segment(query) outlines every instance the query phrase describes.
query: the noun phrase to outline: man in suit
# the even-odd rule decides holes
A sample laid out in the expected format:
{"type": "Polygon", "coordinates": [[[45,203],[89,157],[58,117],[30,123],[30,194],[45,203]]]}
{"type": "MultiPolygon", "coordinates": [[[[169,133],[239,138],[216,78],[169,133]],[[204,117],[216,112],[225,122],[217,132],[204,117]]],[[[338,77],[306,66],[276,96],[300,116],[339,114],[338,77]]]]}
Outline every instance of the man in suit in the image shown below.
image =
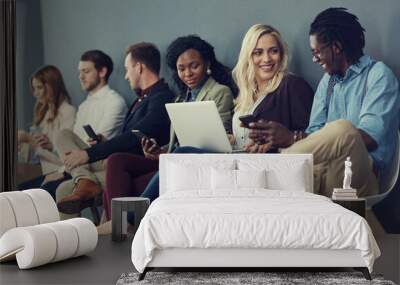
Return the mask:
{"type": "Polygon", "coordinates": [[[125,64],[126,73],[125,78],[129,83],[131,88],[138,94],[138,98],[134,101],[125,118],[121,133],[111,140],[105,140],[102,135],[99,143],[92,141],[90,148],[72,134],[65,132],[59,136],[59,151],[65,165],[71,172],[75,187],[67,194],[65,190],[62,195],[57,195],[57,204],[60,212],[71,214],[78,213],[90,203],[94,197],[101,194],[105,176],[104,165],[100,162],[111,154],[117,152],[127,152],[139,154],[143,154],[140,140],[131,130],[137,129],[146,135],[164,143],[168,142],[169,119],[165,108],[165,104],[173,101],[174,95],[165,82],[159,77],[160,65],[160,52],[154,44],[148,43],[139,43],[129,47],[126,53],[125,64]]]}

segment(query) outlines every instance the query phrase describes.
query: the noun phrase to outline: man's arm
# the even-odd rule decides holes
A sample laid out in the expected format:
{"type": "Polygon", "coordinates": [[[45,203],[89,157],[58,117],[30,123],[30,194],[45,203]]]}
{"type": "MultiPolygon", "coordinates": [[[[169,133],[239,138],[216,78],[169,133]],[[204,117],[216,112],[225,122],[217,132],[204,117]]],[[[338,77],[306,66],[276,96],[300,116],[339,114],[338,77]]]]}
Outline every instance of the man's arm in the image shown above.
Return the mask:
{"type": "Polygon", "coordinates": [[[398,91],[399,87],[397,80],[392,72],[381,62],[377,62],[369,72],[367,86],[367,92],[364,97],[359,117],[359,122],[356,126],[358,129],[368,150],[371,151],[375,150],[385,138],[388,131],[390,132],[396,117],[399,115],[400,100],[398,91]]]}
{"type": "Polygon", "coordinates": [[[374,139],[364,131],[360,129],[358,129],[359,132],[368,151],[372,151],[376,149],[378,146],[378,145],[374,139]]]}
{"type": "Polygon", "coordinates": [[[101,160],[106,158],[110,155],[117,152],[124,152],[142,154],[142,149],[141,144],[139,140],[135,134],[129,131],[117,136],[110,140],[96,144],[85,150],[88,156],[88,163],[90,163],[101,160]]]}
{"type": "Polygon", "coordinates": [[[327,100],[326,102],[328,84],[329,80],[329,75],[325,74],[321,80],[319,84],[315,93],[313,102],[310,116],[309,125],[306,130],[306,133],[312,133],[322,128],[325,124],[327,120],[327,100]]]}
{"type": "Polygon", "coordinates": [[[126,114],[127,110],[126,104],[122,97],[112,97],[112,100],[107,101],[107,106],[104,110],[104,114],[102,114],[102,119],[96,127],[96,132],[104,135],[108,139],[112,138],[119,134],[126,114]]]}
{"type": "Polygon", "coordinates": [[[287,147],[294,143],[294,133],[287,128],[281,124],[276,122],[270,121],[260,121],[258,122],[250,123],[249,126],[250,129],[249,138],[259,144],[263,144],[268,143],[272,147],[278,148],[281,147],[287,147]]]}
{"type": "Polygon", "coordinates": [[[110,155],[117,152],[124,152],[142,154],[142,148],[139,141],[136,135],[131,132],[126,132],[114,138],[113,139],[94,144],[90,147],[85,149],[81,149],[73,150],[65,154],[63,162],[67,169],[70,170],[81,165],[98,161],[106,158],[110,155]]]}
{"type": "Polygon", "coordinates": [[[290,79],[287,82],[287,94],[289,102],[290,121],[287,127],[291,130],[303,131],[309,126],[311,110],[313,105],[314,96],[314,92],[308,83],[302,78],[293,76],[288,78],[290,79]]]}

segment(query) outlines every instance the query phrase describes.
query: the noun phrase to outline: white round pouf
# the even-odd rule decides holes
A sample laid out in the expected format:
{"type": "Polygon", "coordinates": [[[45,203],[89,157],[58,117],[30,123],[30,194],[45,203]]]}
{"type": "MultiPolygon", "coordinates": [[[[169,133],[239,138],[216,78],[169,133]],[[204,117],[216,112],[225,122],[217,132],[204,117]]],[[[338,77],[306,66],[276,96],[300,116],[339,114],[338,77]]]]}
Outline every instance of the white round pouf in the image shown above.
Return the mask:
{"type": "Polygon", "coordinates": [[[73,226],[67,223],[61,222],[56,222],[40,225],[47,228],[53,231],[56,237],[57,244],[57,248],[56,253],[54,257],[50,262],[56,262],[73,257],[76,253],[78,249],[78,234],[73,226]]]}
{"type": "Polygon", "coordinates": [[[55,235],[51,229],[42,227],[39,225],[35,226],[15,228],[8,231],[4,234],[0,240],[0,259],[2,259],[6,256],[16,254],[16,259],[20,269],[26,269],[39,266],[51,262],[55,255],[57,250],[57,241],[55,235]]]}
{"type": "Polygon", "coordinates": [[[98,239],[98,234],[95,226],[92,221],[85,218],[74,218],[68,220],[60,221],[62,222],[70,224],[75,227],[78,234],[78,248],[73,258],[87,253],[95,249],[97,245],[98,239]]]}
{"type": "Polygon", "coordinates": [[[0,237],[6,232],[11,229],[16,227],[16,221],[14,213],[10,203],[8,199],[7,199],[1,195],[0,196],[0,237]]]}
{"type": "Polygon", "coordinates": [[[26,227],[19,227],[8,230],[0,239],[0,261],[13,259],[15,256],[20,269],[27,269],[62,260],[82,255],[94,250],[97,244],[98,237],[95,225],[90,220],[83,218],[75,218],[73,219],[26,227]]]}
{"type": "Polygon", "coordinates": [[[98,240],[98,234],[95,226],[92,221],[84,218],[76,218],[59,222],[59,214],[55,203],[51,196],[47,191],[40,189],[29,189],[31,190],[6,192],[0,193],[0,261],[10,260],[16,258],[20,269],[26,269],[82,255],[94,250],[96,248],[98,240]]]}
{"type": "Polygon", "coordinates": [[[35,207],[32,200],[29,195],[23,192],[19,191],[13,191],[9,192],[4,192],[0,194],[4,197],[9,201],[14,213],[17,227],[21,227],[35,225],[39,223],[38,215],[35,207]]]}
{"type": "Polygon", "coordinates": [[[29,189],[22,192],[29,195],[33,202],[39,219],[39,224],[49,223],[59,221],[59,213],[55,202],[51,195],[46,191],[42,189],[29,189]]]}

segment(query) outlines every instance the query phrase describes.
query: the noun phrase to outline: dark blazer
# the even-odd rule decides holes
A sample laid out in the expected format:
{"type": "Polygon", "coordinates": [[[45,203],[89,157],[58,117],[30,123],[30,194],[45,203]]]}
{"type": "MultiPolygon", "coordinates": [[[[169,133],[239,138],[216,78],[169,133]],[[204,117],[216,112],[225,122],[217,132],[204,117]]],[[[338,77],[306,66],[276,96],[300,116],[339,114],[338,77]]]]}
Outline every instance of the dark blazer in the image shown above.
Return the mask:
{"type": "Polygon", "coordinates": [[[105,142],[99,143],[86,149],[89,157],[89,163],[103,159],[116,152],[127,152],[137,154],[143,154],[142,150],[141,143],[137,136],[130,131],[136,128],[149,137],[154,138],[161,144],[167,143],[169,138],[170,121],[164,104],[173,102],[175,97],[174,93],[170,90],[168,84],[161,79],[149,92],[143,99],[138,99],[133,103],[131,108],[125,117],[122,129],[121,134],[105,142]]]}
{"type": "Polygon", "coordinates": [[[278,88],[263,99],[253,112],[253,114],[257,120],[274,121],[282,124],[291,131],[298,130],[304,131],[308,125],[314,96],[314,92],[307,82],[302,78],[293,74],[288,73],[282,80],[278,88]]]}

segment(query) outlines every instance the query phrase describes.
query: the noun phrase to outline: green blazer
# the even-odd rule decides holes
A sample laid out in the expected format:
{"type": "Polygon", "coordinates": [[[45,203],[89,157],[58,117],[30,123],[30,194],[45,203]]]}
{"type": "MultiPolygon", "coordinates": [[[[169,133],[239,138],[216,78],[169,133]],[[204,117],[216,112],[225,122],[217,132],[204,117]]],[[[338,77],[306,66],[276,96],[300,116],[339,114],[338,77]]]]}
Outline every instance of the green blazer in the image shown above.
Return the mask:
{"type": "MultiPolygon", "coordinates": [[[[234,98],[230,88],[217,82],[210,76],[208,80],[204,84],[202,88],[196,97],[196,101],[214,101],[215,103],[226,131],[231,133],[232,127],[232,119],[234,104],[233,102],[234,98]]],[[[170,131],[170,140],[168,146],[168,152],[172,151],[177,141],[174,129],[171,124],[170,131]]],[[[180,94],[174,102],[182,102],[185,100],[186,94],[180,94]]]]}

